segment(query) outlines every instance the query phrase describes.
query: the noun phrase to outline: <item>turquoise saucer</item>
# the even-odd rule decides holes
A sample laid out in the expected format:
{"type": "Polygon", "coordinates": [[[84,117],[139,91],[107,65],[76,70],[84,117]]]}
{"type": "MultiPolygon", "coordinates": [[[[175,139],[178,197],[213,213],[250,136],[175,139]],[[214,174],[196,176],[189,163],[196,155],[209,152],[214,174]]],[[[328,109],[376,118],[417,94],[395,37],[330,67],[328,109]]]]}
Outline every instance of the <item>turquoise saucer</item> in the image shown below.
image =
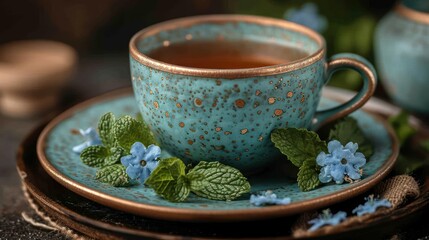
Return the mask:
{"type": "MultiPolygon", "coordinates": [[[[325,207],[345,200],[367,191],[386,176],[394,164],[399,150],[397,141],[388,125],[380,118],[375,117],[363,111],[358,111],[352,114],[371,141],[375,147],[375,152],[364,167],[363,179],[357,183],[340,185],[332,184],[327,184],[308,192],[303,192],[299,190],[295,179],[290,177],[284,162],[280,161],[257,176],[249,177],[253,192],[264,190],[272,190],[279,197],[290,197],[292,201],[289,205],[258,207],[249,204],[249,194],[233,201],[217,201],[205,199],[191,194],[185,202],[179,203],[169,202],[156,195],[152,189],[140,185],[124,188],[118,188],[101,183],[94,179],[96,169],[84,165],[77,154],[72,151],[72,147],[79,144],[83,141],[82,136],[74,134],[75,130],[81,128],[96,127],[99,119],[104,113],[111,111],[117,116],[138,114],[138,109],[131,89],[126,89],[113,92],[90,100],[77,105],[61,114],[49,123],[39,137],[37,147],[38,157],[43,167],[56,181],[80,195],[99,203],[116,209],[143,216],[167,220],[194,221],[224,221],[257,220],[285,216],[325,207]]],[[[320,108],[339,104],[323,95],[320,108]]]]}

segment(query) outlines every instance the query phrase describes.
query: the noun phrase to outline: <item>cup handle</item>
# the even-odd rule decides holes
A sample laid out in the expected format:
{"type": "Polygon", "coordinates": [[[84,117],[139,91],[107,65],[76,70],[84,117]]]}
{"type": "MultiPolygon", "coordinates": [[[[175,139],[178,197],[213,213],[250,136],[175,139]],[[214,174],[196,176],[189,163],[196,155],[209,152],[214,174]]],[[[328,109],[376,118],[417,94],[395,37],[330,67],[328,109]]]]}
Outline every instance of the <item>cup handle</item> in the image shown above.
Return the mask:
{"type": "Polygon", "coordinates": [[[375,70],[372,64],[362,57],[358,55],[349,53],[343,53],[341,54],[336,54],[329,59],[327,65],[327,82],[336,71],[343,69],[350,69],[354,70],[360,74],[363,80],[363,85],[359,92],[351,99],[347,102],[335,107],[321,111],[317,111],[313,119],[313,129],[317,129],[324,124],[346,116],[363,106],[370,98],[374,93],[377,83],[377,78],[375,70]]]}

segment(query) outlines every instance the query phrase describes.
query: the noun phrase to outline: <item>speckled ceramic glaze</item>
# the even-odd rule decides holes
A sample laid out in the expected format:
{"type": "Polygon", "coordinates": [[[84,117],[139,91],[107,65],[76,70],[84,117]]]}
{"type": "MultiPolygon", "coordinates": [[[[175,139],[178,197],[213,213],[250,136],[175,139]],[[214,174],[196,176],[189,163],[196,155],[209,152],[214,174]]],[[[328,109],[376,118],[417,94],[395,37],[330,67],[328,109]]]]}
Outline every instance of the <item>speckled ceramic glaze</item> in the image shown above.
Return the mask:
{"type": "Polygon", "coordinates": [[[381,20],[377,27],[375,37],[375,52],[376,62],[383,85],[391,98],[397,103],[406,109],[423,113],[429,114],[429,96],[428,92],[429,88],[429,1],[425,0],[406,0],[401,2],[398,6],[381,20]]]}
{"type": "MultiPolygon", "coordinates": [[[[270,170],[249,178],[251,185],[251,193],[263,190],[272,190],[280,197],[288,197],[292,198],[292,203],[288,205],[260,208],[250,204],[248,194],[235,201],[217,201],[201,198],[192,194],[184,203],[173,203],[165,200],[156,195],[152,189],[139,185],[123,188],[101,183],[94,178],[96,170],[82,163],[78,155],[72,151],[72,147],[81,143],[84,139],[75,133],[77,128],[96,127],[99,119],[105,112],[112,111],[116,116],[129,115],[134,115],[139,112],[133,93],[129,92],[106,96],[81,104],[65,112],[49,123],[42,133],[38,141],[38,155],[42,165],[51,176],[69,189],[83,196],[105,205],[128,212],[154,218],[195,221],[203,220],[210,221],[229,221],[251,219],[258,219],[283,216],[302,212],[335,203],[362,193],[384,178],[394,164],[398,151],[398,146],[390,129],[386,129],[384,123],[362,111],[358,111],[352,114],[371,141],[375,148],[375,152],[364,167],[363,180],[354,184],[327,184],[308,192],[303,192],[299,190],[296,180],[288,177],[287,168],[282,161],[276,161],[270,165],[270,170]]],[[[329,107],[339,104],[322,97],[321,108],[329,107]]],[[[163,151],[163,157],[169,156],[167,152],[163,151]]]]}
{"type": "Polygon", "coordinates": [[[327,63],[325,59],[325,45],[322,37],[309,29],[281,20],[252,16],[218,15],[193,17],[162,23],[143,30],[134,36],[130,43],[132,84],[139,108],[144,118],[160,142],[163,148],[186,160],[197,161],[220,161],[248,173],[262,170],[280,155],[269,140],[272,129],[285,127],[310,128],[328,120],[343,116],[357,109],[372,95],[376,80],[372,66],[361,57],[351,54],[336,55],[327,63]],[[185,41],[211,40],[221,42],[239,39],[278,44],[301,49],[308,53],[308,57],[287,64],[248,69],[201,69],[177,66],[157,61],[146,56],[151,50],[185,41]],[[340,68],[351,68],[360,72],[364,80],[364,87],[355,99],[332,110],[321,113],[316,113],[322,87],[327,82],[329,75],[340,68]]]}

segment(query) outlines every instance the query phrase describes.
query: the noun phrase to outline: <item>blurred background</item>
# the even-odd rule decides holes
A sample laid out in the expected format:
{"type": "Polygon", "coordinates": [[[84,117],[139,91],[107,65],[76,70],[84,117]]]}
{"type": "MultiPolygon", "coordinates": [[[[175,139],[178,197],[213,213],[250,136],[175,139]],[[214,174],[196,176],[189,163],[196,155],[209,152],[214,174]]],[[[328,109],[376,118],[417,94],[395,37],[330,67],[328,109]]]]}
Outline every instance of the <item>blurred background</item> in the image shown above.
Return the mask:
{"type": "MultiPolygon", "coordinates": [[[[97,1],[77,0],[69,1],[47,0],[24,0],[8,1],[2,0],[0,4],[0,45],[17,40],[42,39],[59,41],[68,44],[76,50],[78,55],[77,70],[73,75],[64,97],[73,102],[101,93],[114,88],[130,85],[128,65],[128,42],[134,33],[147,26],[169,19],[193,15],[224,13],[250,14],[267,16],[292,20],[313,19],[313,22],[319,20],[323,22],[322,26],[314,26],[326,39],[328,44],[328,56],[341,52],[351,52],[359,54],[373,62],[373,35],[375,27],[380,18],[393,8],[395,0],[382,0],[378,1],[362,0],[339,1],[329,0],[320,1],[284,0],[267,0],[263,1],[249,0],[228,1],[224,0],[185,0],[177,1],[109,0],[97,1]],[[308,3],[313,4],[309,9],[308,3]]],[[[356,90],[360,83],[359,77],[353,72],[345,71],[335,75],[330,84],[356,90]]]]}
{"type": "MultiPolygon", "coordinates": [[[[30,39],[39,38],[57,40],[69,44],[77,49],[80,54],[107,54],[127,52],[128,42],[132,35],[142,28],[164,20],[180,17],[203,14],[230,13],[251,14],[282,18],[290,8],[300,8],[310,1],[294,0],[236,0],[232,1],[220,0],[186,0],[174,1],[160,0],[156,1],[132,0],[94,0],[90,1],[82,0],[65,1],[51,0],[24,0],[8,1],[2,0],[0,4],[0,43],[21,39],[30,39]]],[[[319,14],[325,17],[328,23],[323,34],[330,44],[331,53],[339,51],[351,51],[370,56],[371,42],[372,31],[378,19],[394,6],[394,0],[371,1],[367,0],[354,0],[346,1],[324,0],[311,2],[318,6],[319,14]]]]}

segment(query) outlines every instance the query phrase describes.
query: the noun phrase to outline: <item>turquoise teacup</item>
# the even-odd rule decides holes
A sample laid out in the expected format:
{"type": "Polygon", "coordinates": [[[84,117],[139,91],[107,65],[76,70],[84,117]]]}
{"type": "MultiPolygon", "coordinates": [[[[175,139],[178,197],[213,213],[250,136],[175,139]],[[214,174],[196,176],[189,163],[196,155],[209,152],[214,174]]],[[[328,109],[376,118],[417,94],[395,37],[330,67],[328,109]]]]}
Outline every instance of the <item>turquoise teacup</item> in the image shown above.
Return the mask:
{"type": "MultiPolygon", "coordinates": [[[[141,114],[159,141],[162,149],[189,162],[208,161],[218,161],[237,168],[247,174],[261,170],[281,155],[269,139],[273,129],[290,127],[314,129],[326,122],[345,116],[361,107],[373,94],[376,84],[376,75],[371,64],[361,57],[353,54],[342,54],[333,56],[329,61],[325,59],[326,49],[325,42],[322,36],[306,27],[282,20],[256,16],[232,15],[211,15],[184,18],[160,23],[140,31],[130,41],[130,61],[133,89],[141,114]],[[191,51],[193,42],[201,50],[201,42],[211,42],[211,47],[237,41],[242,43],[231,56],[239,56],[249,51],[260,56],[272,52],[273,47],[296,49],[306,54],[290,61],[267,66],[229,69],[201,68],[177,65],[149,57],[155,51],[161,50],[177,57],[178,53],[173,51],[176,44],[186,44],[191,51]],[[323,111],[316,111],[321,95],[322,88],[327,82],[331,74],[340,69],[353,69],[363,77],[363,87],[353,99],[337,107],[323,111]]],[[[204,62],[204,58],[195,61],[204,62]]]]}

